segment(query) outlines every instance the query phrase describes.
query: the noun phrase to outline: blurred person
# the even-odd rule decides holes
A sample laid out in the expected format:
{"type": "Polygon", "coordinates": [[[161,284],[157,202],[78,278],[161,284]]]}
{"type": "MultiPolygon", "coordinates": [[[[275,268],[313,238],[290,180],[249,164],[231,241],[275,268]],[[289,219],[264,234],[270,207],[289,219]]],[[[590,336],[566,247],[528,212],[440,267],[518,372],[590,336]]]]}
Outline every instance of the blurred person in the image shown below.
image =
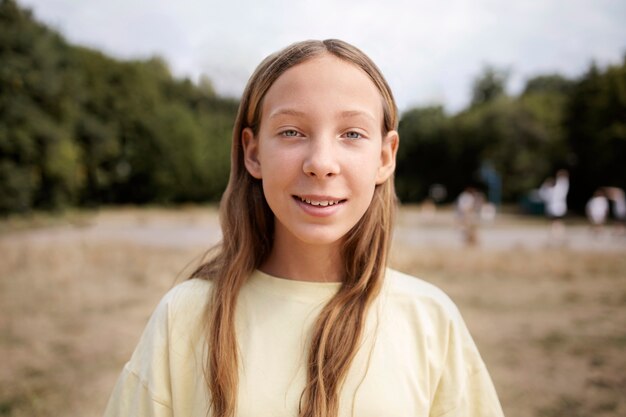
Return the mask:
{"type": "Polygon", "coordinates": [[[223,240],[188,280],[171,290],[157,306],[132,357],[122,371],[105,412],[105,417],[262,416],[338,417],[376,415],[470,417],[500,417],[504,416],[488,371],[455,304],[438,288],[421,280],[387,268],[395,198],[393,177],[399,140],[397,108],[390,89],[376,65],[357,48],[337,40],[298,42],[266,58],[256,69],[244,90],[233,132],[231,174],[220,207],[223,240]]]}
{"type": "Polygon", "coordinates": [[[478,232],[478,225],[484,200],[484,195],[475,188],[471,186],[467,186],[458,196],[456,202],[456,210],[457,218],[462,235],[463,242],[468,246],[474,246],[479,243],[478,232]]]}
{"type": "Polygon", "coordinates": [[[601,188],[596,190],[593,196],[589,200],[586,205],[586,214],[591,226],[592,233],[596,236],[599,236],[602,231],[607,218],[609,207],[609,203],[604,190],[601,188]]]}
{"type": "Polygon", "coordinates": [[[622,235],[626,234],[626,199],[624,190],[620,188],[616,187],[605,187],[604,190],[608,198],[612,204],[612,213],[617,223],[616,228],[617,234],[622,235]]]}
{"type": "Polygon", "coordinates": [[[420,205],[420,212],[422,216],[425,220],[430,221],[434,220],[437,212],[437,204],[438,204],[444,201],[447,195],[447,190],[445,186],[441,184],[432,184],[429,188],[428,193],[428,197],[424,199],[420,205]]]}
{"type": "Polygon", "coordinates": [[[482,206],[480,210],[480,217],[481,221],[491,223],[495,221],[497,214],[497,208],[495,204],[491,202],[485,202],[482,206]]]}
{"type": "Polygon", "coordinates": [[[550,231],[551,240],[562,241],[565,235],[565,226],[563,219],[567,213],[567,196],[569,189],[569,173],[565,170],[559,170],[556,175],[556,178],[552,177],[547,178],[541,186],[539,190],[539,194],[544,203],[545,212],[551,222],[550,231]]]}
{"type": "Polygon", "coordinates": [[[432,184],[429,188],[428,195],[431,200],[436,204],[442,203],[446,199],[447,195],[447,190],[445,186],[441,184],[432,184]]]}

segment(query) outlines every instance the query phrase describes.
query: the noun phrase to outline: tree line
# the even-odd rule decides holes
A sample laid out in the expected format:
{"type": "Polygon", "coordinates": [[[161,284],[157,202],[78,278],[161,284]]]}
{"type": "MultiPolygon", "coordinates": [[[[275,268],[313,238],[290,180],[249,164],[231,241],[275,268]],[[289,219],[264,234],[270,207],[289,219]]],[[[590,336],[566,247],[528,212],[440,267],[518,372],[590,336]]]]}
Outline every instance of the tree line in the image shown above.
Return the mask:
{"type": "Polygon", "coordinates": [[[411,109],[402,115],[399,129],[401,142],[396,181],[399,197],[404,201],[419,201],[429,196],[429,190],[433,184],[442,184],[447,190],[447,201],[451,200],[467,186],[484,187],[489,180],[485,176],[488,171],[496,173],[501,186],[501,199],[505,202],[517,202],[559,169],[567,169],[570,173],[571,184],[568,199],[571,207],[579,211],[599,186],[613,186],[626,188],[626,55],[621,64],[601,69],[592,63],[586,73],[577,79],[568,79],[558,74],[542,75],[529,79],[519,96],[506,95],[507,72],[488,66],[473,84],[471,104],[456,115],[447,115],[442,107],[438,106],[411,109]]]}
{"type": "Polygon", "coordinates": [[[229,167],[230,137],[238,101],[217,96],[208,78],[197,83],[173,78],[164,60],[157,58],[127,61],[116,60],[92,49],[70,45],[62,36],[34,19],[31,12],[21,7],[13,0],[2,0],[0,4],[0,188],[0,212],[17,212],[40,208],[46,209],[77,205],[164,203],[213,201],[218,200],[226,184],[229,167]]]}
{"type": "MultiPolygon", "coordinates": [[[[218,201],[228,179],[231,131],[239,101],[217,95],[208,77],[197,82],[173,77],[164,59],[119,60],[89,48],[69,44],[61,35],[35,19],[30,11],[11,0],[0,0],[0,209],[0,213],[23,212],[35,209],[55,209],[70,206],[218,201]]],[[[500,175],[503,201],[515,201],[560,167],[570,169],[572,180],[571,201],[580,207],[598,185],[626,186],[626,57],[622,64],[600,69],[592,65],[584,76],[573,80],[557,75],[542,75],[529,80],[519,96],[506,95],[506,72],[488,67],[474,82],[471,105],[457,114],[448,116],[442,107],[411,108],[402,115],[399,128],[401,137],[396,183],[402,202],[422,201],[434,183],[446,187],[449,201],[467,185],[483,182],[486,168],[500,175]]]]}

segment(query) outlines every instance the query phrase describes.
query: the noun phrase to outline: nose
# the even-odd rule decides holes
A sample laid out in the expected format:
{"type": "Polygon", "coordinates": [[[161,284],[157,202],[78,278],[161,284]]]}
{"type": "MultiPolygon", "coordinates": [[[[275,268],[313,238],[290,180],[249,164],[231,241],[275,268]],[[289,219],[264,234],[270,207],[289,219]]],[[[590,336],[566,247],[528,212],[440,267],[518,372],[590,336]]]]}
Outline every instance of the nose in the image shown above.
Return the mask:
{"type": "Polygon", "coordinates": [[[332,177],[340,173],[340,167],[338,155],[334,140],[330,138],[316,138],[311,140],[307,150],[307,154],[303,163],[303,170],[306,175],[310,177],[315,177],[319,179],[332,177]]]}

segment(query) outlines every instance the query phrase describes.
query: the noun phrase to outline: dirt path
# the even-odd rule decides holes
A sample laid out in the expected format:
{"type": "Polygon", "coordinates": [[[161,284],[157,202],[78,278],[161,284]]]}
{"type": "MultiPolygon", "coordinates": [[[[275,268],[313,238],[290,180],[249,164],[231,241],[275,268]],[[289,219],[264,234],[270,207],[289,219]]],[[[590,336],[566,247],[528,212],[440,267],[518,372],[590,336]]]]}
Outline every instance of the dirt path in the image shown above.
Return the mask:
{"type": "MultiPolygon", "coordinates": [[[[44,244],[61,244],[76,241],[102,242],[107,241],[119,241],[155,247],[168,248],[210,247],[219,241],[221,234],[215,210],[192,209],[179,213],[169,210],[103,212],[89,216],[79,224],[65,224],[58,227],[30,230],[7,236],[0,235],[0,240],[8,238],[44,244]]],[[[488,250],[508,250],[515,249],[538,250],[557,247],[580,251],[626,252],[626,234],[619,235],[609,227],[599,236],[592,235],[588,225],[579,219],[570,221],[566,228],[563,238],[556,241],[550,237],[548,222],[541,219],[504,214],[497,217],[495,221],[482,224],[479,228],[479,246],[488,250]]],[[[419,248],[459,248],[464,246],[452,211],[446,210],[431,216],[425,216],[415,208],[409,207],[400,211],[394,237],[396,244],[419,248]]]]}
{"type": "MultiPolygon", "coordinates": [[[[607,226],[601,234],[595,235],[591,232],[590,228],[583,219],[572,219],[567,221],[563,236],[557,239],[550,235],[550,223],[542,218],[502,214],[493,221],[482,223],[478,228],[478,238],[480,247],[487,250],[539,250],[550,249],[555,247],[577,251],[608,252],[626,252],[626,233],[618,233],[617,228],[607,226]]],[[[444,248],[458,248],[464,246],[461,236],[461,232],[452,211],[447,210],[431,215],[425,216],[416,209],[410,207],[400,211],[395,237],[398,243],[415,247],[444,248]]]]}

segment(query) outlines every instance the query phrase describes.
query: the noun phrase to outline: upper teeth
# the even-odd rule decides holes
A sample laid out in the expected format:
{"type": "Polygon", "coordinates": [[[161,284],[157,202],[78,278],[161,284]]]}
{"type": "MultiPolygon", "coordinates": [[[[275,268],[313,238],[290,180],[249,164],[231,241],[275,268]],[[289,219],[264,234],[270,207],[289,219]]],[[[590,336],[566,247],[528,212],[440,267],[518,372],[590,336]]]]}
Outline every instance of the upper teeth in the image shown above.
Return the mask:
{"type": "Polygon", "coordinates": [[[311,200],[301,197],[300,196],[301,201],[302,201],[315,206],[327,206],[337,204],[339,203],[339,200],[335,200],[319,201],[311,200]]]}

